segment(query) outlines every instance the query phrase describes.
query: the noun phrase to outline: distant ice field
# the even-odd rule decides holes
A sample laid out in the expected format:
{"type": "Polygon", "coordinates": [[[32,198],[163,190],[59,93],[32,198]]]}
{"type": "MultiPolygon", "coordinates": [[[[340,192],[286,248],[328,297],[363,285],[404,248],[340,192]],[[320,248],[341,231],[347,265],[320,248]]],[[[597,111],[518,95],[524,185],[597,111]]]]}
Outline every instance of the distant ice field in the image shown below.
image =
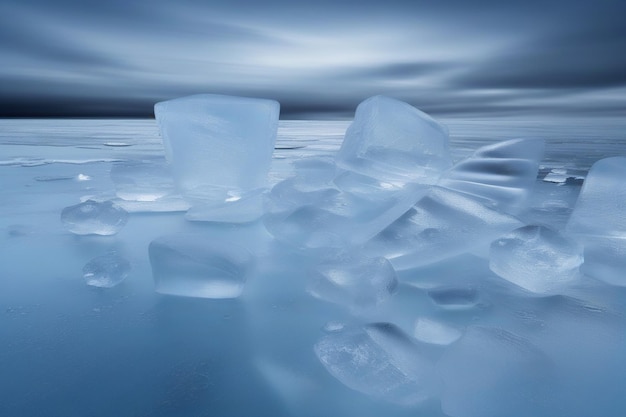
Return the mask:
{"type": "MultiPolygon", "coordinates": [[[[456,416],[491,415],[478,403],[466,412],[467,386],[486,396],[487,405],[500,400],[472,378],[490,360],[520,379],[512,382],[532,393],[544,390],[526,370],[544,366],[543,357],[534,350],[536,345],[546,352],[560,352],[563,345],[578,347],[559,359],[561,368],[582,358],[580,368],[592,378],[602,378],[612,366],[610,346],[624,346],[626,287],[574,288],[568,297],[518,297],[505,280],[481,284],[482,277],[490,272],[484,253],[462,255],[450,263],[422,267],[419,279],[404,276],[391,304],[386,304],[372,317],[355,318],[339,306],[324,301],[324,288],[316,288],[322,299],[309,296],[301,284],[306,278],[292,272],[307,269],[307,259],[278,244],[255,249],[260,255],[240,298],[212,300],[165,296],[156,292],[148,251],[150,243],[165,235],[203,232],[214,246],[224,239],[240,244],[266,234],[261,225],[210,224],[186,221],[176,201],[164,211],[141,212],[129,203],[130,215],[124,227],[114,236],[81,236],[68,233],[60,219],[63,209],[92,198],[99,200],[114,198],[119,179],[134,169],[128,163],[164,164],[164,150],[155,120],[0,119],[0,393],[0,416],[92,417],[311,416],[401,416],[446,417],[439,405],[427,402],[414,408],[402,385],[392,393],[395,403],[362,394],[379,390],[377,378],[334,379],[320,364],[319,357],[331,365],[345,345],[378,349],[382,335],[397,331],[371,322],[390,318],[404,331],[434,347],[425,356],[438,356],[438,346],[454,343],[468,325],[470,330],[444,357],[443,373],[453,374],[466,363],[471,365],[450,391],[463,401],[444,405],[456,416]],[[123,272],[124,282],[112,288],[96,288],[85,283],[110,267],[123,272]],[[599,350],[607,354],[592,365],[586,360],[599,350]],[[492,330],[501,327],[515,330],[516,335],[492,330]],[[481,351],[495,351],[498,355],[480,355],[481,351]]],[[[520,215],[524,222],[563,230],[591,165],[602,158],[626,155],[626,118],[593,118],[461,120],[438,118],[449,130],[454,163],[472,154],[479,147],[511,138],[545,138],[546,148],[528,210],[520,215]]],[[[350,121],[281,121],[268,179],[272,185],[293,175],[292,162],[306,157],[332,155],[338,150],[350,121]]],[[[602,408],[602,402],[620,407],[624,384],[611,387],[598,384],[563,410],[595,410],[597,415],[622,416],[625,409],[602,408]],[[584,403],[588,398],[598,398],[598,407],[584,403]]],[[[625,382],[623,362],[607,380],[625,382]]],[[[576,381],[578,367],[560,378],[576,381]]],[[[504,243],[522,241],[526,236],[509,236],[504,243]]],[[[392,360],[406,355],[394,345],[392,360]]],[[[526,404],[512,393],[510,405],[526,404]]],[[[498,380],[498,369],[485,377],[498,380]]],[[[408,390],[420,384],[411,378],[408,390]]],[[[531,238],[545,235],[532,229],[531,238]]],[[[562,257],[571,257],[565,244],[562,257]]]]}

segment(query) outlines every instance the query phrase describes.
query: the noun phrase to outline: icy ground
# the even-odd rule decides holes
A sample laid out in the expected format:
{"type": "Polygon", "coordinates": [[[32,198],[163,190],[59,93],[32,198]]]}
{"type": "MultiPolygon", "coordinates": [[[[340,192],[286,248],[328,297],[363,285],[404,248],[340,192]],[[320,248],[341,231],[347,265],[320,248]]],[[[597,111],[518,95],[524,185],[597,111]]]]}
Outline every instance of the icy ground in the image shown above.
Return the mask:
{"type": "MultiPolygon", "coordinates": [[[[623,390],[626,385],[626,292],[619,262],[624,259],[611,243],[611,231],[622,227],[624,217],[605,215],[602,188],[623,165],[598,167],[594,182],[600,182],[577,216],[566,226],[592,164],[605,157],[626,156],[626,123],[617,120],[528,122],[479,122],[443,121],[451,130],[451,164],[468,157],[478,148],[506,139],[529,136],[546,138],[546,147],[528,209],[515,215],[520,225],[485,244],[435,262],[396,269],[378,254],[379,246],[369,247],[365,261],[353,254],[315,257],[288,242],[271,240],[262,221],[246,224],[191,222],[184,217],[189,204],[180,198],[162,199],[173,187],[169,173],[163,171],[165,152],[154,121],[4,120],[0,122],[0,370],[0,415],[49,416],[459,416],[623,416],[626,408],[623,390]],[[172,246],[206,261],[206,268],[218,268],[235,278],[208,289],[209,294],[238,298],[208,299],[160,295],[176,293],[158,275],[167,275],[172,246]],[[115,202],[115,207],[91,206],[116,220],[105,222],[102,235],[83,235],[71,227],[84,211],[66,210],[86,200],[115,202]],[[583,248],[572,236],[593,230],[604,236],[583,248]],[[546,252],[559,263],[540,262],[546,252]],[[617,282],[602,281],[591,276],[613,277],[617,282]],[[604,265],[617,265],[617,272],[604,269],[604,265]],[[117,215],[120,206],[130,215],[117,215]]],[[[270,185],[319,166],[313,163],[290,164],[306,157],[330,157],[337,152],[349,122],[295,122],[281,121],[269,176],[270,185]]],[[[438,238],[432,229],[424,234],[428,241],[438,238]]],[[[447,195],[439,194],[432,201],[449,201],[447,195]]],[[[353,185],[350,178],[341,178],[345,187],[353,185]]]]}

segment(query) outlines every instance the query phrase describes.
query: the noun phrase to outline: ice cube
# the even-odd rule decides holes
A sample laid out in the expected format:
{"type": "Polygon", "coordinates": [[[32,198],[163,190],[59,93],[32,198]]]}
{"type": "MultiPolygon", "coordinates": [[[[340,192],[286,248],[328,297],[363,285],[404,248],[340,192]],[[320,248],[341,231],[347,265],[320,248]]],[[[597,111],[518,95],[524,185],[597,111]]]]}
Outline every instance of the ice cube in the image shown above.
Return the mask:
{"type": "Polygon", "coordinates": [[[515,230],[492,243],[490,251],[490,269],[499,276],[529,291],[536,293],[551,293],[562,289],[578,277],[578,269],[584,260],[581,245],[557,232],[542,226],[526,226],[515,230]]]}
{"type": "Polygon", "coordinates": [[[448,130],[424,113],[404,102],[384,96],[374,96],[360,103],[357,108],[354,120],[347,130],[341,147],[335,158],[339,167],[379,179],[392,179],[429,184],[435,183],[443,171],[451,166],[448,144],[448,130]]]}
{"type": "Polygon", "coordinates": [[[88,200],[79,204],[67,207],[62,210],[61,216],[61,220],[65,228],[71,232],[78,235],[87,235],[91,234],[100,235],[112,235],[118,233],[126,223],[128,219],[128,213],[123,209],[110,201],[99,202],[92,200],[88,200]]]}
{"type": "Polygon", "coordinates": [[[527,417],[542,409],[544,401],[549,395],[549,361],[541,351],[526,339],[499,328],[476,326],[470,326],[462,337],[445,351],[439,363],[439,369],[444,388],[441,397],[443,412],[452,417],[527,417]]]}
{"type": "Polygon", "coordinates": [[[128,260],[116,254],[109,254],[101,256],[95,257],[84,266],[83,271],[83,277],[88,285],[96,287],[107,288],[114,287],[126,279],[130,270],[130,264],[128,260]]]}
{"type": "Polygon", "coordinates": [[[341,254],[318,264],[310,273],[310,281],[307,289],[310,294],[318,298],[337,304],[344,305],[354,311],[360,311],[374,308],[392,295],[397,286],[396,274],[390,263],[383,257],[369,258],[354,254],[341,254]]]}
{"type": "Polygon", "coordinates": [[[326,335],[314,347],[317,357],[331,375],[351,389],[394,403],[405,405],[414,405],[422,402],[434,395],[439,387],[438,380],[434,373],[434,367],[432,363],[408,337],[394,325],[386,323],[378,323],[359,327],[347,327],[326,335]]]}
{"type": "Polygon", "coordinates": [[[592,237],[604,237],[626,239],[626,216],[624,212],[626,205],[626,184],[623,180],[626,176],[626,157],[613,157],[603,159],[593,164],[584,182],[577,201],[566,228],[570,234],[592,237]]]}
{"type": "MultiPolygon", "coordinates": [[[[170,163],[177,188],[192,204],[223,204],[226,211],[232,206],[234,211],[242,208],[241,202],[233,206],[231,196],[241,196],[265,187],[278,127],[279,103],[272,100],[205,94],[200,94],[155,104],[155,113],[164,143],[167,158],[170,163]]],[[[201,213],[206,215],[203,220],[212,220],[213,210],[197,210],[194,220],[198,220],[201,213]]],[[[255,203],[253,208],[245,206],[244,211],[257,210],[256,217],[261,217],[262,211],[255,203]]]]}
{"type": "Polygon", "coordinates": [[[519,212],[525,208],[529,196],[536,180],[539,163],[542,159],[545,145],[542,139],[514,139],[486,146],[479,149],[470,157],[458,163],[444,174],[437,185],[470,195],[491,207],[506,212],[519,212]]]}
{"type": "Polygon", "coordinates": [[[160,237],[151,242],[149,246],[149,254],[156,291],[163,294],[191,297],[208,298],[237,298],[242,292],[246,281],[251,272],[254,258],[248,250],[240,246],[204,235],[184,234],[176,234],[160,237]]]}
{"type": "Polygon", "coordinates": [[[478,247],[522,225],[520,221],[514,217],[488,208],[467,195],[435,186],[427,196],[422,199],[410,210],[371,240],[367,246],[368,252],[378,254],[388,258],[396,270],[402,270],[433,263],[478,247]]]}

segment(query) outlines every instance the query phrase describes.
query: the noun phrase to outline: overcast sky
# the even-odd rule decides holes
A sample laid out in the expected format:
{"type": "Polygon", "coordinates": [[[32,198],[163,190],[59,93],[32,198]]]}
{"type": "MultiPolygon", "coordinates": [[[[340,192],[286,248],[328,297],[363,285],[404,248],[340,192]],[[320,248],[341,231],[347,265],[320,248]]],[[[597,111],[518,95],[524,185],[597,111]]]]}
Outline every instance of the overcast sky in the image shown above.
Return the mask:
{"type": "Polygon", "coordinates": [[[345,1],[247,0],[0,0],[0,116],[151,116],[154,102],[189,94],[214,93],[273,98],[281,102],[281,117],[317,118],[351,116],[357,103],[372,95],[383,94],[402,99],[434,115],[468,117],[510,115],[581,115],[626,115],[626,1],[571,1],[411,0],[345,1]]]}

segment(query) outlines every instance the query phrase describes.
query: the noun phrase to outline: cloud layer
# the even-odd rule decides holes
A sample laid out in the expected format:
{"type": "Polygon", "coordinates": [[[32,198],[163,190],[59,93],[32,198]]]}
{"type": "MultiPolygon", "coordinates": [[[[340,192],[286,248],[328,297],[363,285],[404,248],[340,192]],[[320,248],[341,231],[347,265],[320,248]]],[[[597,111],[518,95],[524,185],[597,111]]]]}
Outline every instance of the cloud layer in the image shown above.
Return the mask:
{"type": "Polygon", "coordinates": [[[3,0],[0,7],[3,23],[0,27],[0,116],[151,116],[154,102],[183,95],[205,92],[274,98],[281,102],[284,117],[349,117],[357,103],[374,94],[387,94],[407,101],[431,113],[463,116],[517,114],[623,114],[626,110],[626,1],[542,1],[508,2],[485,0],[471,1],[326,1],[308,2],[269,0],[263,2],[242,0],[180,1],[156,0],[152,2],[65,0],[3,0]]]}

